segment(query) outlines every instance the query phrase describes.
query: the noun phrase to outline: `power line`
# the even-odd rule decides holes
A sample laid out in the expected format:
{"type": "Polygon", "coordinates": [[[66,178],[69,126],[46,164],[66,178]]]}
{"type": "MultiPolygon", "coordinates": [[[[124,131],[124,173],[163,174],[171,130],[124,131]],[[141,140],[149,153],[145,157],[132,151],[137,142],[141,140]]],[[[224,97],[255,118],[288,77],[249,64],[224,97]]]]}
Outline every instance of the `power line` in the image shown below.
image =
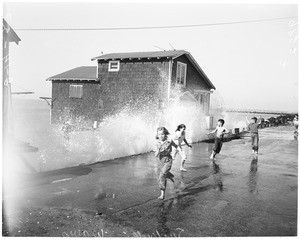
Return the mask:
{"type": "Polygon", "coordinates": [[[119,27],[97,28],[22,28],[16,29],[14,30],[23,31],[105,31],[126,30],[141,30],[158,29],[162,29],[183,28],[202,27],[211,26],[226,25],[241,24],[250,23],[265,22],[270,21],[283,20],[297,18],[297,16],[290,16],[292,17],[272,18],[266,19],[250,20],[230,22],[208,23],[200,24],[182,25],[160,26],[155,26],[133,27],[119,27]]]}

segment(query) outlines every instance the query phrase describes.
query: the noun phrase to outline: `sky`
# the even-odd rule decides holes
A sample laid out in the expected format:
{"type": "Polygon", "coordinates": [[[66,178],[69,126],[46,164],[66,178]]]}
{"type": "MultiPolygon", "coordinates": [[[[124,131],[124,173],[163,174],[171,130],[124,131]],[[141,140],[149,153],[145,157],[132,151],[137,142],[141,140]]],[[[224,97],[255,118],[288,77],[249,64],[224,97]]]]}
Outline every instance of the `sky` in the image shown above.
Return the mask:
{"type": "Polygon", "coordinates": [[[62,3],[56,2],[48,3],[4,2],[3,16],[21,38],[19,45],[12,45],[10,49],[10,73],[13,91],[34,91],[35,95],[13,96],[17,98],[37,99],[41,96],[51,97],[51,83],[45,80],[52,76],[79,66],[96,66],[96,62],[90,59],[103,53],[144,51],[158,51],[157,47],[167,50],[172,50],[170,44],[176,49],[189,51],[215,86],[216,90],[213,97],[221,99],[225,107],[240,109],[250,109],[298,111],[298,18],[239,24],[184,28],[140,30],[98,31],[24,31],[16,29],[29,28],[97,28],[184,25],[244,21],[275,18],[298,17],[297,5],[287,4],[214,4],[192,3],[119,3],[89,2],[85,3],[75,2],[62,3]]]}

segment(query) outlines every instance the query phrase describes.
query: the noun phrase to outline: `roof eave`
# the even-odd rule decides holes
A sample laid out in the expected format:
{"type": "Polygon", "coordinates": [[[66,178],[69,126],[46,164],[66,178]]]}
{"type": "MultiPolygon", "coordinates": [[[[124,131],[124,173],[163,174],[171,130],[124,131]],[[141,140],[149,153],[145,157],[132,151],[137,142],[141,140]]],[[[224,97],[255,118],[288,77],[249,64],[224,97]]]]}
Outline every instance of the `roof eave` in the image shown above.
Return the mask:
{"type": "Polygon", "coordinates": [[[12,35],[10,35],[10,40],[14,42],[18,45],[21,40],[16,33],[12,30],[12,35]]]}
{"type": "Polygon", "coordinates": [[[3,21],[3,25],[4,29],[3,30],[7,32],[8,36],[9,43],[10,42],[14,42],[18,45],[21,40],[19,37],[13,29],[5,20],[4,18],[3,21]]]}
{"type": "MultiPolygon", "coordinates": [[[[121,58],[123,57],[111,58],[92,58],[91,61],[98,60],[102,60],[106,61],[113,60],[119,60],[130,59],[128,60],[137,59],[139,60],[144,59],[149,59],[147,60],[154,59],[162,59],[164,58],[169,59],[173,59],[173,57],[171,56],[164,56],[160,57],[127,57],[121,58]]],[[[176,57],[178,57],[177,55],[176,57]]]]}
{"type": "Polygon", "coordinates": [[[83,78],[58,78],[50,77],[52,78],[47,78],[46,81],[94,81],[96,82],[100,80],[98,79],[93,79],[89,78],[91,79],[83,78]]]}

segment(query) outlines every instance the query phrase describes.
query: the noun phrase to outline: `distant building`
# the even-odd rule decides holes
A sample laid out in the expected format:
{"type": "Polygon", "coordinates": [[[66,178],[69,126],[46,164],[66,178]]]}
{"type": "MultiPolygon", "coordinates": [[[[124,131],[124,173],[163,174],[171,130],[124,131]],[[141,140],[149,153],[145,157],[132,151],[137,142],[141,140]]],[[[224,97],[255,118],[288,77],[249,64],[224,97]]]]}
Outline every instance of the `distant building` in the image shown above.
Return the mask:
{"type": "Polygon", "coordinates": [[[206,115],[209,115],[210,99],[210,92],[216,88],[208,78],[189,52],[181,50],[175,51],[138,52],[132,53],[116,53],[108,54],[92,58],[98,62],[96,67],[89,67],[85,66],[76,68],[46,79],[52,81],[52,99],[53,103],[51,113],[51,123],[61,123],[71,116],[82,119],[89,122],[100,121],[106,116],[114,114],[127,106],[131,108],[137,107],[142,107],[146,104],[150,107],[160,109],[170,100],[174,97],[173,92],[173,88],[180,89],[183,98],[191,98],[195,101],[198,101],[206,115]]]}
{"type": "Polygon", "coordinates": [[[9,68],[10,56],[9,51],[10,43],[13,42],[17,44],[22,40],[19,37],[7,22],[3,19],[3,61],[2,59],[3,65],[2,64],[3,70],[2,72],[3,76],[3,129],[3,136],[4,140],[6,139],[7,135],[13,135],[13,122],[12,114],[11,91],[11,80],[9,76],[9,68]]]}

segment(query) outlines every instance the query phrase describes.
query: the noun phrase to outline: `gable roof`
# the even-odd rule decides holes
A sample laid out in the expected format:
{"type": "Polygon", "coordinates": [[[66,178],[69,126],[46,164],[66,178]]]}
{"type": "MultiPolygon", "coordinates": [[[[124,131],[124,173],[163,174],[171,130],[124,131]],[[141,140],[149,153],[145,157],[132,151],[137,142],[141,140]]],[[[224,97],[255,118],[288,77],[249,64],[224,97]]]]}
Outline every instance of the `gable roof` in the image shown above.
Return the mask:
{"type": "Polygon", "coordinates": [[[142,52],[138,52],[118,53],[114,53],[106,54],[96,57],[95,57],[90,60],[110,60],[137,59],[139,60],[144,59],[152,59],[156,58],[157,59],[164,58],[171,59],[175,59],[183,55],[187,55],[186,56],[196,69],[200,75],[202,75],[204,79],[211,89],[216,89],[215,87],[203,71],[196,61],[189,52],[188,52],[184,50],[172,50],[170,51],[164,51],[142,52]]]}
{"type": "Polygon", "coordinates": [[[47,81],[59,81],[63,80],[70,81],[96,81],[100,80],[97,77],[97,66],[82,66],[64,72],[48,78],[47,81]]]}
{"type": "Polygon", "coordinates": [[[19,37],[11,27],[5,20],[4,18],[3,21],[3,32],[7,34],[7,38],[9,42],[16,42],[14,43],[18,44],[20,40],[21,42],[21,39],[19,37]]]}

